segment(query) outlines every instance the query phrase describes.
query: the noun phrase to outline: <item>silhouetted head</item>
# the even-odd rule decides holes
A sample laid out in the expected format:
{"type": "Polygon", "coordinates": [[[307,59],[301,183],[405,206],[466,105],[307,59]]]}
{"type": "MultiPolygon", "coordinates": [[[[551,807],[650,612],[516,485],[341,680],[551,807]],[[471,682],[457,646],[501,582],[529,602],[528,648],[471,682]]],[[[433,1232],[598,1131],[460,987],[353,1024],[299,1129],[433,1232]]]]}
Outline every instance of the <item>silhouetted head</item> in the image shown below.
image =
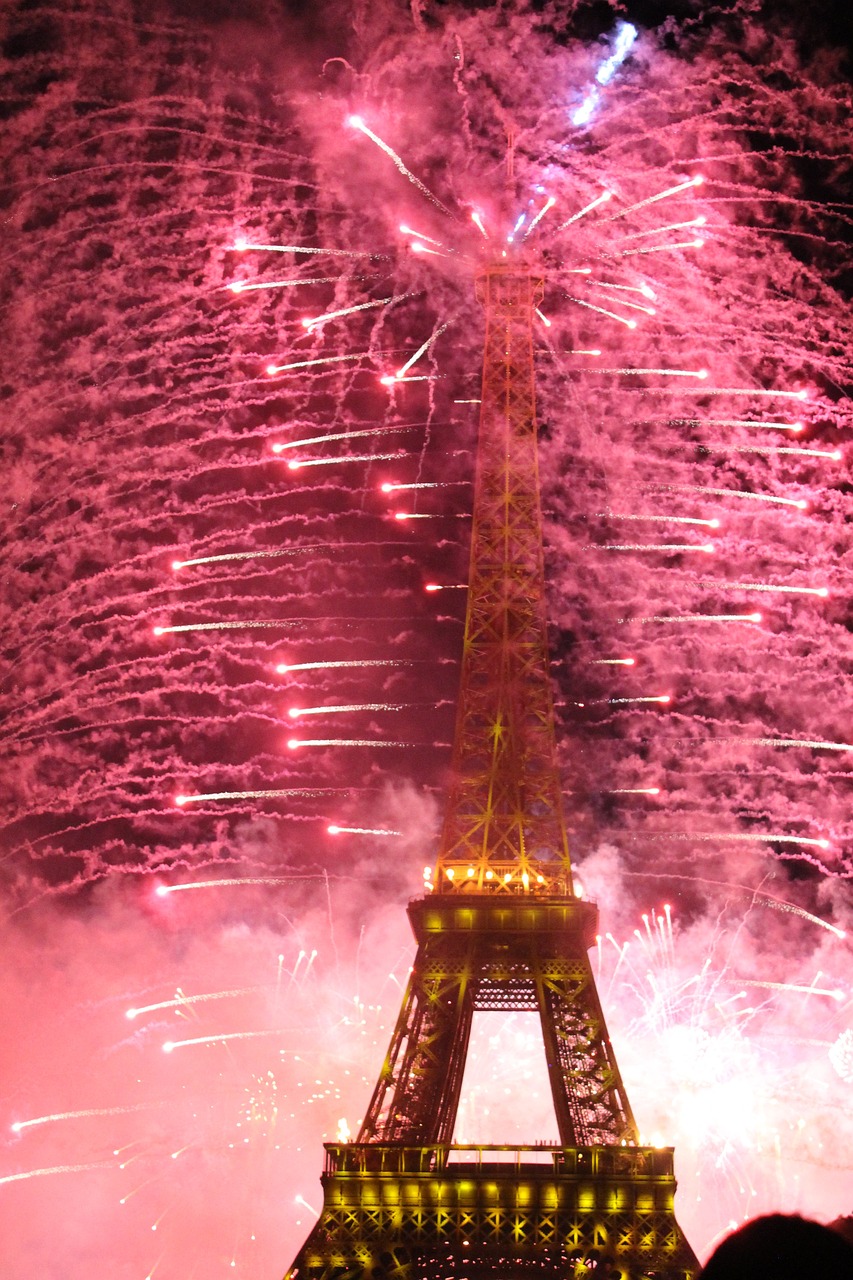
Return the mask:
{"type": "Polygon", "coordinates": [[[779,1214],[757,1218],[722,1241],[708,1261],[701,1274],[701,1280],[805,1280],[809,1277],[819,1280],[853,1280],[853,1248],[841,1235],[829,1228],[797,1216],[788,1216],[779,1214]]]}

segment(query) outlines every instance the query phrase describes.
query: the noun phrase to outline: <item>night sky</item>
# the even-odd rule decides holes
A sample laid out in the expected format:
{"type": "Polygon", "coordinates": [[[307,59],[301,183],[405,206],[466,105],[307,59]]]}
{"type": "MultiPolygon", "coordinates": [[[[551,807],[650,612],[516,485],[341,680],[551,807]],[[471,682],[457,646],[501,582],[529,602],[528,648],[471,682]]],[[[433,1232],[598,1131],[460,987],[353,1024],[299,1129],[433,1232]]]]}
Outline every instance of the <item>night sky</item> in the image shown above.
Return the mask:
{"type": "MultiPolygon", "coordinates": [[[[753,5],[368,3],[343,5],[41,3],[7,4],[0,18],[2,141],[2,803],[0,983],[0,1231],[7,1279],[279,1277],[306,1235],[321,1200],[322,1141],[357,1127],[375,1081],[414,951],[403,909],[435,855],[458,683],[483,323],[472,276],[514,239],[546,281],[536,358],[553,673],[573,865],[603,914],[596,968],[622,1072],[645,1140],[675,1144],[679,1221],[701,1257],[730,1225],[763,1210],[801,1211],[825,1220],[851,1211],[852,925],[851,296],[850,22],[843,6],[753,5]],[[628,18],[640,34],[605,84],[595,81],[628,18]]],[[[538,1033],[523,1014],[477,1022],[457,1139],[531,1142],[555,1136],[538,1033]]]]}

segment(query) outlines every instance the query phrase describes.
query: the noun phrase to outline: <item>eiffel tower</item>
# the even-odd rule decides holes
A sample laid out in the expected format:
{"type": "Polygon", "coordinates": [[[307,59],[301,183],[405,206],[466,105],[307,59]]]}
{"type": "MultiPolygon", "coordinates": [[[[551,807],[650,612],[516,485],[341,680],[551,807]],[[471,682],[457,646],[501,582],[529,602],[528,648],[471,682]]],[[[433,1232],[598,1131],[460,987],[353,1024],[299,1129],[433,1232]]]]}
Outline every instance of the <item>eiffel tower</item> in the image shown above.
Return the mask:
{"type": "Polygon", "coordinates": [[[610,1042],[588,956],[597,928],[597,908],[574,893],[557,762],[547,643],[531,321],[543,294],[543,279],[518,261],[482,268],[476,283],[486,322],[467,613],[450,787],[431,891],[407,908],[418,951],[384,1065],[356,1141],[325,1144],[322,1214],[284,1280],[476,1280],[487,1277],[694,1280],[699,1266],[674,1217],[673,1150],[642,1146],[610,1042]],[[452,1143],[474,1011],[538,1011],[559,1135],[556,1146],[472,1146],[452,1143]]]}

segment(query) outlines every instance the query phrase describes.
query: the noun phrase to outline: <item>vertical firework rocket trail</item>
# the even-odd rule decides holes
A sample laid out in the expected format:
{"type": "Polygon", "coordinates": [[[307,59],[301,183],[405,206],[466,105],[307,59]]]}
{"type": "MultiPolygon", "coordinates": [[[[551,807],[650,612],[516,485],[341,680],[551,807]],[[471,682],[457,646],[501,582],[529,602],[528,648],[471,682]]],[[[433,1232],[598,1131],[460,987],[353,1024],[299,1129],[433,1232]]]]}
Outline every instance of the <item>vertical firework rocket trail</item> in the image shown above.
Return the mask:
{"type": "MultiPolygon", "coordinates": [[[[478,263],[518,251],[547,280],[536,356],[554,671],[573,858],[605,928],[595,962],[626,1084],[646,1139],[676,1144],[679,1219],[701,1256],[730,1223],[772,1207],[828,1218],[850,1212],[853,1061],[850,966],[853,724],[851,496],[849,83],[832,43],[765,26],[747,3],[701,22],[688,14],[633,33],[608,6],[325,4],[310,24],[266,6],[33,2],[3,9],[3,718],[3,938],[0,1215],[7,1278],[278,1276],[318,1210],[322,1140],[359,1124],[412,954],[402,905],[433,858],[458,676],[482,329],[472,282],[478,263]]],[[[532,1141],[553,1136],[535,1033],[519,1015],[477,1030],[458,1138],[532,1141]]]]}

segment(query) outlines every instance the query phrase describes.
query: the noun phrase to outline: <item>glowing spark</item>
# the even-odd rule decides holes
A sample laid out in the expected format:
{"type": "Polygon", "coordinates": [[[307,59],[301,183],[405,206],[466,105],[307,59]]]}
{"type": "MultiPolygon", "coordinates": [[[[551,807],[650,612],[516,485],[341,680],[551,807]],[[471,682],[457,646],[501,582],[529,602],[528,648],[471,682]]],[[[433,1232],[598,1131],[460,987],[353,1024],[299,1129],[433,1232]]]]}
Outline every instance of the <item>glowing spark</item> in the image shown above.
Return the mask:
{"type": "Polygon", "coordinates": [[[418,241],[412,241],[409,246],[412,251],[420,254],[425,253],[433,256],[450,257],[451,255],[441,250],[429,248],[427,245],[418,241]]]}
{"type": "MultiPolygon", "coordinates": [[[[648,315],[653,316],[657,314],[656,309],[624,298],[608,298],[609,301],[617,302],[621,305],[648,315]]],[[[593,287],[605,288],[610,286],[596,286],[593,282],[593,287]]]]}
{"type": "Polygon", "coordinates": [[[366,454],[341,454],[323,458],[316,458],[294,459],[287,463],[288,470],[296,471],[308,467],[314,467],[327,466],[353,462],[362,463],[383,460],[396,460],[406,456],[405,452],[398,450],[393,452],[366,454]]]}
{"type": "Polygon", "coordinates": [[[587,123],[591,118],[598,103],[600,96],[597,90],[593,88],[587,95],[579,107],[571,117],[571,121],[575,126],[579,127],[587,123]]]}
{"type": "Polygon", "coordinates": [[[601,356],[602,353],[600,349],[572,349],[568,354],[576,355],[601,356]]]}
{"type": "Polygon", "coordinates": [[[253,559],[277,558],[285,556],[293,556],[305,552],[313,552],[327,549],[326,544],[314,544],[298,547],[290,547],[266,551],[258,550],[243,552],[226,553],[192,558],[181,561],[173,561],[171,568],[176,571],[193,566],[206,564],[253,559]]]}
{"type": "Polygon", "coordinates": [[[693,378],[704,380],[709,376],[707,369],[689,370],[662,368],[644,368],[620,367],[609,369],[601,369],[596,372],[611,373],[623,375],[656,375],[693,378]]]}
{"type": "Polygon", "coordinates": [[[688,517],[680,517],[672,515],[647,515],[619,514],[612,512],[607,511],[597,513],[600,518],[622,521],[679,523],[698,525],[718,529],[721,523],[717,518],[707,519],[688,517]]]}
{"type": "Polygon", "coordinates": [[[692,187],[703,185],[704,179],[700,174],[692,178],[618,211],[610,217],[610,221],[615,220],[626,216],[661,200],[680,193],[692,187]]]}
{"type": "Polygon", "coordinates": [[[632,658],[610,658],[608,659],[602,659],[592,660],[592,665],[625,665],[632,666],[636,664],[636,659],[632,658]]]}
{"type": "Polygon", "coordinates": [[[382,256],[369,251],[338,250],[332,249],[301,246],[252,243],[241,241],[233,246],[234,250],[241,252],[250,251],[287,252],[310,255],[318,255],[338,257],[373,257],[382,256]]]}
{"type": "Polygon", "coordinates": [[[336,283],[340,280],[341,276],[332,276],[330,277],[311,277],[287,279],[268,281],[255,281],[251,282],[235,281],[223,287],[231,293],[240,294],[252,291],[308,285],[314,285],[322,283],[336,283]]]}
{"type": "Polygon", "coordinates": [[[445,247],[441,242],[419,231],[414,230],[408,227],[404,223],[399,226],[400,233],[404,234],[413,235],[418,237],[422,240],[441,248],[445,247]]]}
{"type": "Polygon", "coordinates": [[[341,1118],[338,1122],[336,1141],[343,1144],[349,1142],[351,1135],[350,1129],[345,1118],[341,1118]]]}
{"type": "Polygon", "coordinates": [[[738,978],[730,978],[726,980],[741,986],[829,997],[839,1002],[845,999],[845,992],[838,990],[824,989],[803,985],[770,981],[750,980],[738,978]]]}
{"type": "Polygon", "coordinates": [[[399,155],[394,152],[392,148],[374,133],[358,115],[352,115],[347,118],[347,123],[364,134],[391,159],[400,173],[429,199],[431,203],[447,215],[453,217],[446,207],[406,166],[399,155]]]}
{"type": "Polygon", "coordinates": [[[760,422],[752,420],[719,418],[720,419],[704,418],[673,418],[668,421],[673,425],[691,425],[741,426],[750,428],[773,429],[799,432],[803,430],[803,422],[790,423],[773,421],[767,422],[760,422]]]}
{"type": "Polygon", "coordinates": [[[694,248],[699,249],[703,247],[706,242],[702,239],[698,238],[689,241],[668,243],[670,244],[623,250],[618,251],[620,257],[644,255],[655,253],[675,250],[685,248],[694,248]]]}
{"type": "Polygon", "coordinates": [[[638,286],[633,286],[615,282],[614,281],[589,281],[592,287],[608,289],[629,292],[637,292],[651,301],[656,301],[656,295],[649,285],[643,282],[638,286]]]}
{"type": "Polygon", "coordinates": [[[316,317],[303,319],[302,324],[306,329],[312,331],[323,326],[328,321],[371,309],[387,306],[413,296],[413,293],[409,292],[377,300],[372,300],[346,308],[322,314],[316,317]]]}
{"type": "Polygon", "coordinates": [[[311,878],[313,877],[288,876],[286,877],[265,877],[223,878],[214,880],[190,882],[172,885],[161,885],[156,889],[157,896],[163,897],[173,893],[192,890],[213,888],[284,884],[296,879],[311,878]]]}
{"type": "Polygon", "coordinates": [[[600,66],[595,77],[596,81],[602,85],[608,84],[615,72],[626,58],[638,35],[637,29],[631,23],[621,22],[617,28],[616,40],[613,52],[600,66]]]}
{"type": "Polygon", "coordinates": [[[476,210],[471,215],[471,219],[481,232],[484,238],[489,239],[488,234],[483,224],[481,216],[476,210]]]}
{"type": "Polygon", "coordinates": [[[404,432],[418,429],[419,424],[398,424],[352,431],[332,433],[285,442],[271,444],[271,452],[279,454],[288,449],[302,447],[334,441],[383,435],[387,433],[404,432]]]}
{"type": "Polygon", "coordinates": [[[468,590],[468,583],[446,584],[427,583],[423,589],[428,592],[435,592],[445,590],[468,590]]]}
{"type": "Polygon", "coordinates": [[[124,1015],[130,1020],[134,1020],[139,1015],[159,1010],[180,1007],[184,1005],[238,997],[256,992],[265,988],[259,987],[246,987],[210,993],[204,993],[191,996],[181,995],[172,999],[134,1008],[128,1009],[124,1015]]]}
{"type": "Polygon", "coordinates": [[[180,1048],[204,1044],[222,1043],[237,1040],[245,1040],[263,1037],[275,1036],[285,1034],[283,1029],[266,1030],[226,1033],[176,1041],[165,1041],[161,1047],[163,1052],[169,1054],[180,1048]]]}
{"type": "Polygon", "coordinates": [[[656,703],[665,704],[669,704],[672,700],[670,695],[662,695],[658,696],[626,697],[611,698],[607,700],[609,704],[656,703]]]}
{"type": "Polygon", "coordinates": [[[628,618],[620,618],[619,623],[636,622],[641,624],[652,623],[678,623],[676,624],[699,622],[732,622],[761,623],[762,615],[758,612],[746,614],[706,614],[700,613],[681,615],[656,615],[644,617],[628,618]]]}
{"type": "Polygon", "coordinates": [[[739,738],[735,740],[758,745],[765,745],[775,747],[801,747],[813,749],[821,749],[837,751],[853,751],[853,744],[839,743],[817,740],[773,738],[769,737],[747,738],[739,738]]]}
{"type": "Polygon", "coordinates": [[[812,838],[778,833],[739,833],[721,832],[709,833],[687,832],[666,832],[662,833],[648,833],[641,838],[659,841],[671,840],[703,842],[781,843],[806,845],[825,849],[830,848],[830,842],[825,839],[812,838]]]}
{"type": "Polygon", "coordinates": [[[556,197],[549,197],[546,203],[533,219],[529,225],[524,235],[524,240],[528,237],[544,216],[556,203],[556,197]]]}
{"type": "Polygon", "coordinates": [[[365,711],[395,711],[404,709],[405,704],[385,703],[362,703],[360,704],[347,704],[299,708],[295,707],[290,708],[288,713],[291,718],[297,718],[307,715],[316,715],[365,711]]]}
{"type": "MultiPolygon", "coordinates": [[[[573,215],[565,222],[556,228],[558,232],[571,225],[598,207],[612,199],[612,193],[609,191],[605,191],[589,204],[573,215]]],[[[588,274],[590,269],[586,268],[583,273],[588,274]]]]}
{"type": "Polygon", "coordinates": [[[378,667],[396,667],[408,664],[403,660],[377,660],[316,661],[291,664],[278,664],[275,671],[279,674],[285,674],[293,671],[320,670],[343,668],[378,667]]]}
{"type": "Polygon", "coordinates": [[[706,225],[707,221],[705,216],[701,215],[691,220],[679,222],[663,226],[649,230],[644,230],[626,234],[623,238],[627,240],[660,234],[674,230],[690,227],[700,227],[706,225]]]}
{"type": "Polygon", "coordinates": [[[0,1177],[0,1185],[40,1177],[65,1173],[74,1173],[113,1167],[109,1161],[99,1161],[90,1163],[74,1165],[62,1165],[42,1168],[25,1172],[0,1177]]]}
{"type": "Polygon", "coordinates": [[[765,583],[731,582],[723,580],[707,580],[699,582],[699,586],[715,589],[758,591],[814,595],[826,599],[829,595],[829,589],[825,587],[816,588],[765,583]]]}
{"type": "Polygon", "coordinates": [[[393,519],[400,521],[417,520],[444,519],[454,515],[459,519],[466,519],[470,518],[470,513],[452,513],[446,512],[430,513],[396,512],[393,519]]]}
{"type": "Polygon", "coordinates": [[[290,788],[281,789],[225,791],[214,793],[206,793],[184,794],[175,796],[174,803],[179,807],[183,807],[188,804],[209,802],[223,800],[236,800],[260,798],[290,798],[294,797],[309,798],[338,791],[338,788],[290,788]]]}
{"type": "Polygon", "coordinates": [[[449,487],[451,482],[424,482],[402,483],[384,482],[379,486],[382,493],[389,493],[402,490],[410,490],[429,489],[449,487]]]}
{"type": "Polygon", "coordinates": [[[154,634],[158,636],[165,634],[224,630],[235,629],[272,629],[296,625],[302,619],[290,619],[276,621],[260,620],[227,621],[177,625],[171,626],[161,626],[153,628],[154,634]]]}
{"type": "Polygon", "coordinates": [[[771,456],[782,455],[794,455],[810,457],[821,457],[836,461],[840,461],[843,457],[841,451],[836,449],[831,451],[796,447],[755,446],[740,446],[711,444],[708,448],[729,452],[762,454],[771,456]]]}
{"type": "Polygon", "coordinates": [[[535,308],[536,315],[538,316],[545,326],[549,328],[552,327],[552,323],[542,312],[539,308],[535,308]]]}
{"type": "Polygon", "coordinates": [[[568,294],[563,295],[570,301],[620,322],[632,329],[637,327],[637,321],[632,319],[627,319],[606,309],[568,294]]]}
{"type": "Polygon", "coordinates": [[[792,391],[762,388],[705,388],[699,394],[706,396],[718,395],[781,398],[790,398],[802,401],[808,399],[808,392],[804,390],[792,391]]]}
{"type": "Polygon", "coordinates": [[[10,1127],[14,1133],[19,1133],[25,1129],[65,1120],[92,1117],[132,1113],[148,1109],[150,1104],[141,1103],[124,1106],[79,1110],[48,1114],[27,1120],[14,1122],[10,1127]]]}
{"type": "Polygon", "coordinates": [[[392,748],[424,746],[425,745],[406,741],[386,741],[374,739],[289,739],[287,745],[290,750],[296,750],[302,747],[323,747],[327,746],[354,747],[364,747],[362,746],[392,748]]]}
{"type": "Polygon", "coordinates": [[[798,500],[740,490],[702,486],[672,484],[647,486],[650,490],[673,492],[696,492],[728,497],[732,496],[783,505],[787,505],[802,510],[806,510],[808,505],[804,500],[798,500]]]}
{"type": "Polygon", "coordinates": [[[406,373],[416,362],[421,356],[425,354],[437,339],[444,333],[448,326],[445,322],[421,346],[397,372],[395,376],[397,380],[402,379],[406,373]]]}
{"type": "Polygon", "coordinates": [[[388,829],[374,829],[334,825],[327,826],[327,833],[334,835],[339,834],[361,834],[375,836],[401,836],[404,834],[400,831],[388,829]]]}
{"type": "Polygon", "coordinates": [[[349,355],[334,356],[296,362],[280,365],[270,364],[266,366],[266,372],[268,376],[274,376],[281,373],[306,368],[360,360],[366,358],[373,358],[372,352],[362,352],[349,355]]]}
{"type": "Polygon", "coordinates": [[[637,794],[660,795],[660,788],[656,787],[648,788],[625,788],[613,789],[607,792],[607,794],[637,794]]]}
{"type": "Polygon", "coordinates": [[[713,544],[672,543],[674,544],[607,544],[594,546],[590,549],[610,551],[650,551],[673,552],[691,551],[696,552],[713,553],[714,549],[713,544]]]}

